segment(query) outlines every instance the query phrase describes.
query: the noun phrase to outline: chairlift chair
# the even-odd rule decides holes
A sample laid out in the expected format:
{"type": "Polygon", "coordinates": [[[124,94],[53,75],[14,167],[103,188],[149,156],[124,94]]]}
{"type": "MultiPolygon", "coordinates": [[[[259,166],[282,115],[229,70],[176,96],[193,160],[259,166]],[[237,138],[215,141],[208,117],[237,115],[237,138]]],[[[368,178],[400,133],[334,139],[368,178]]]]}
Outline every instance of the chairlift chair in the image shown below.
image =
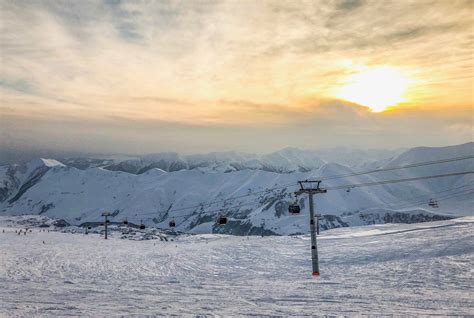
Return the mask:
{"type": "Polygon", "coordinates": [[[439,208],[439,206],[437,200],[431,199],[430,198],[428,205],[433,208],[439,208]]]}

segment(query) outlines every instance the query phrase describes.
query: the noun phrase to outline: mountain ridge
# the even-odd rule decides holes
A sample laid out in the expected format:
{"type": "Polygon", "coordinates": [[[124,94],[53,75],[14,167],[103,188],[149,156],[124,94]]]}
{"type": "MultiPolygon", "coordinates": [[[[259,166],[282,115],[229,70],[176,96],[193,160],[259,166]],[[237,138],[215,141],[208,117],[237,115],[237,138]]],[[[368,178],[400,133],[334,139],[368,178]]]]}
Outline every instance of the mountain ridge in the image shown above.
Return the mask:
{"type": "MultiPolygon", "coordinates": [[[[307,198],[298,198],[303,210],[301,215],[295,217],[288,215],[287,208],[295,199],[293,195],[298,180],[321,178],[330,176],[351,174],[354,170],[341,164],[316,162],[317,167],[308,171],[284,173],[259,169],[247,169],[228,171],[201,169],[181,170],[169,172],[159,168],[152,168],[140,174],[109,170],[103,167],[80,169],[49,160],[37,160],[25,165],[0,166],[1,195],[0,214],[41,214],[64,219],[72,224],[101,221],[101,211],[107,210],[113,213],[116,221],[127,220],[165,228],[171,219],[176,220],[178,230],[194,232],[258,233],[259,229],[269,231],[275,234],[288,234],[303,233],[307,231],[307,198]],[[227,215],[231,221],[228,227],[216,227],[213,221],[220,212],[227,215]]],[[[473,176],[467,175],[436,180],[426,180],[402,184],[387,185],[370,188],[343,189],[318,196],[316,208],[317,212],[326,216],[322,220],[324,228],[348,225],[370,224],[374,222],[435,219],[440,215],[447,217],[472,214],[471,203],[473,176]],[[447,202],[440,202],[440,208],[435,210],[428,206],[428,201],[438,191],[441,199],[447,195],[447,202]],[[373,209],[374,207],[385,208],[383,217],[373,209]],[[365,213],[372,213],[372,217],[364,217],[365,213]],[[409,206],[410,202],[415,200],[417,204],[409,206]],[[409,213],[418,215],[412,219],[409,213]],[[456,196],[456,201],[448,196],[456,196]]],[[[324,181],[323,186],[330,187],[434,174],[474,170],[473,159],[444,164],[341,178],[324,181]]],[[[447,157],[462,153],[472,148],[473,143],[437,150],[447,157]]],[[[407,160],[404,154],[421,150],[409,150],[398,156],[407,160]]],[[[409,160],[418,160],[418,155],[409,160]]]]}

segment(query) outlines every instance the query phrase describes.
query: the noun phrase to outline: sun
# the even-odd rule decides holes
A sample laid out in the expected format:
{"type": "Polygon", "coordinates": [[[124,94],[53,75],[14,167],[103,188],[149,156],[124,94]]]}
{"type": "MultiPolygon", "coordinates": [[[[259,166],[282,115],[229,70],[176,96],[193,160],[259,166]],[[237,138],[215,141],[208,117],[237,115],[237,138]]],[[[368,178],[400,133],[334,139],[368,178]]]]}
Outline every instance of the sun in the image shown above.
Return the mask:
{"type": "Polygon", "coordinates": [[[404,101],[404,96],[409,84],[409,80],[398,70],[392,67],[385,66],[362,71],[347,77],[344,82],[343,86],[337,89],[335,93],[336,97],[355,103],[369,107],[374,112],[382,112],[388,107],[393,106],[404,101]]]}

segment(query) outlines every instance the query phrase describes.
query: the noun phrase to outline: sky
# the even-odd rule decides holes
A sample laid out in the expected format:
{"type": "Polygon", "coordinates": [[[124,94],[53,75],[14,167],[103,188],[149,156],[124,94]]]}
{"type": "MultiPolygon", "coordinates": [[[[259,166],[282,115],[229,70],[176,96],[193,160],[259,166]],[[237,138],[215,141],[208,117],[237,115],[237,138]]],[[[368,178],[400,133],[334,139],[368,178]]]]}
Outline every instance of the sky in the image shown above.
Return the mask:
{"type": "Polygon", "coordinates": [[[147,153],[167,151],[190,153],[231,150],[262,153],[289,146],[304,148],[338,147],[390,149],[415,146],[439,146],[466,142],[473,140],[474,40],[474,1],[417,0],[379,1],[348,0],[344,1],[259,1],[241,0],[219,1],[21,1],[0,0],[0,147],[4,149],[46,149],[95,153],[147,153]]]}

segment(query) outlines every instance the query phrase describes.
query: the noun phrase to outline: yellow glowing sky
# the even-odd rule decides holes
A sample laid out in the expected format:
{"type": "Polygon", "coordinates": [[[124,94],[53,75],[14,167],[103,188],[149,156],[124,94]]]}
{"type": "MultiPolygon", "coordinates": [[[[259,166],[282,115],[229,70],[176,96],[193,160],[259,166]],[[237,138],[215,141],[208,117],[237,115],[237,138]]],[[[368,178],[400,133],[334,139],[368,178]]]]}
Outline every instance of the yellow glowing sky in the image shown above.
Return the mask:
{"type": "Polygon", "coordinates": [[[347,77],[344,84],[335,88],[334,95],[342,99],[362,105],[367,106],[374,112],[379,112],[384,111],[387,107],[394,106],[408,100],[405,95],[411,81],[396,68],[392,67],[373,67],[375,68],[360,71],[347,77]]]}
{"type": "Polygon", "coordinates": [[[242,131],[256,137],[269,149],[293,144],[323,146],[354,144],[360,146],[381,147],[462,142],[472,138],[473,74],[473,1],[416,0],[390,1],[337,0],[331,1],[214,1],[207,3],[195,1],[157,1],[19,2],[2,0],[0,91],[1,141],[7,145],[44,143],[52,147],[76,147],[99,149],[117,144],[111,151],[133,151],[152,151],[176,147],[186,150],[190,147],[210,150],[231,149],[228,139],[240,150],[260,150],[259,146],[249,144],[249,138],[242,131]],[[419,125],[421,119],[439,125],[436,133],[419,125]],[[194,140],[200,132],[209,143],[194,140]],[[94,136],[87,138],[82,133],[86,130],[94,136]]]}

